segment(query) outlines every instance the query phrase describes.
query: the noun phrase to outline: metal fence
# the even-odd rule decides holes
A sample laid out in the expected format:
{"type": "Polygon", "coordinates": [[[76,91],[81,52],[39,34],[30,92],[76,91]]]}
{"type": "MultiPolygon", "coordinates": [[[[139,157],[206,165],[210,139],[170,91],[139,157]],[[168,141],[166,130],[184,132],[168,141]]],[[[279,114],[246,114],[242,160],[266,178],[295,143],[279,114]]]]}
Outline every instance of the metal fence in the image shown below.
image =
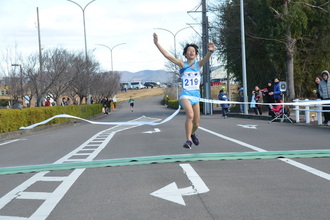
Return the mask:
{"type": "Polygon", "coordinates": [[[300,123],[301,119],[300,116],[304,114],[305,116],[305,120],[306,124],[310,124],[312,122],[316,120],[318,125],[322,125],[322,113],[325,112],[330,112],[330,110],[322,110],[322,107],[330,107],[329,103],[328,105],[315,104],[313,105],[305,105],[312,101],[314,102],[317,101],[322,101],[319,99],[315,100],[311,100],[307,99],[303,100],[295,99],[297,100],[292,100],[296,103],[297,103],[293,109],[294,111],[295,109],[295,119],[296,123],[300,123]],[[304,103],[304,105],[300,106],[299,107],[298,103],[304,103]],[[316,114],[310,114],[310,112],[314,112],[316,114]]]}

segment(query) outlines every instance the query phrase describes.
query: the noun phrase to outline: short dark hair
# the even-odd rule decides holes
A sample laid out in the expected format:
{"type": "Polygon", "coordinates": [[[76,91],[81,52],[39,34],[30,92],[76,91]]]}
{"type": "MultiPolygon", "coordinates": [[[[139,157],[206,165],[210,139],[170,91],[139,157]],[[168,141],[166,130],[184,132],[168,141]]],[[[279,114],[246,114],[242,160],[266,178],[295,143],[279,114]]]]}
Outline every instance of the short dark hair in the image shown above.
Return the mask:
{"type": "Polygon", "coordinates": [[[280,97],[276,97],[275,100],[276,103],[280,103],[281,99],[280,97]]]}
{"type": "Polygon", "coordinates": [[[196,56],[198,53],[198,49],[199,47],[195,44],[186,44],[186,45],[184,49],[183,54],[184,56],[187,51],[188,47],[194,47],[196,52],[196,56]]]}
{"type": "Polygon", "coordinates": [[[330,76],[329,75],[329,72],[327,70],[323,70],[325,71],[322,71],[321,76],[326,75],[330,76]]]}

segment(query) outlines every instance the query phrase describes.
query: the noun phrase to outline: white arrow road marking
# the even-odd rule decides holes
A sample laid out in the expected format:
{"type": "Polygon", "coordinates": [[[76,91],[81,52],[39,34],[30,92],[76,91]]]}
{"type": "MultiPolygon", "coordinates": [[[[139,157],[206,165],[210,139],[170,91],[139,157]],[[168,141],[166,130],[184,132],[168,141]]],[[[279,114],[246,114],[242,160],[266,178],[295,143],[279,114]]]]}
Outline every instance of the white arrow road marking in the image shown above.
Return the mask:
{"type": "Polygon", "coordinates": [[[210,190],[209,189],[193,168],[192,168],[190,164],[180,164],[191,183],[193,185],[188,187],[179,189],[176,183],[174,182],[158,190],[154,191],[151,195],[182,205],[186,206],[183,196],[187,196],[199,194],[208,192],[210,190]]]}
{"type": "Polygon", "coordinates": [[[147,131],[142,133],[150,133],[148,134],[160,132],[160,129],[156,128],[154,128],[154,131],[147,131]]]}
{"type": "Polygon", "coordinates": [[[243,125],[239,124],[236,126],[240,126],[244,128],[255,129],[257,129],[257,125],[243,125]]]}

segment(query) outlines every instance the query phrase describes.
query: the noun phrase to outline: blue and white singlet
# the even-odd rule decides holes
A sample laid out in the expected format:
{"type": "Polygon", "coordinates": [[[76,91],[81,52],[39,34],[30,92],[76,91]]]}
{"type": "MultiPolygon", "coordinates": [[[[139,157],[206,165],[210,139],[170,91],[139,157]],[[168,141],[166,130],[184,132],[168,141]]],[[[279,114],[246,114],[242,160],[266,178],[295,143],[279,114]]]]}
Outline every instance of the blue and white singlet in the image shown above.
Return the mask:
{"type": "Polygon", "coordinates": [[[182,82],[182,86],[183,88],[180,94],[180,100],[183,99],[188,98],[192,105],[199,103],[199,101],[197,100],[192,100],[187,97],[187,96],[191,96],[195,97],[200,98],[200,90],[199,92],[200,86],[201,77],[200,72],[200,68],[198,62],[194,61],[192,65],[188,65],[188,62],[184,62],[184,68],[180,70],[180,77],[182,82]],[[195,66],[192,69],[191,66],[195,66]]]}

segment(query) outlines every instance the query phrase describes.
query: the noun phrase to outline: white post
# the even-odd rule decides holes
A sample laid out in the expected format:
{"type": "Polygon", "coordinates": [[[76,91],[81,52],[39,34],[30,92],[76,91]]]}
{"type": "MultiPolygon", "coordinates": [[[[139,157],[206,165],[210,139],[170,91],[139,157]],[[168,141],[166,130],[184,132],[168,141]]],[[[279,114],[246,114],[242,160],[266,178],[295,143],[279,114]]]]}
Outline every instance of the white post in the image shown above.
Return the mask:
{"type": "MultiPolygon", "coordinates": [[[[309,109],[310,109],[309,105],[307,106],[305,106],[305,113],[306,123],[309,124],[310,124],[310,118],[309,109]]],[[[308,100],[310,99],[305,99],[306,102],[310,101],[308,100]]]]}
{"type": "MultiPolygon", "coordinates": [[[[299,111],[299,107],[297,104],[295,107],[295,115],[296,123],[299,123],[300,121],[299,111]]],[[[299,99],[292,100],[296,103],[300,102],[299,101],[299,99]]]]}
{"type": "MultiPolygon", "coordinates": [[[[319,105],[317,105],[317,111],[318,109],[317,114],[318,125],[322,125],[322,114],[321,109],[322,111],[322,107],[319,103],[319,105]]],[[[317,101],[320,101],[320,99],[317,99],[317,101]]]]}

